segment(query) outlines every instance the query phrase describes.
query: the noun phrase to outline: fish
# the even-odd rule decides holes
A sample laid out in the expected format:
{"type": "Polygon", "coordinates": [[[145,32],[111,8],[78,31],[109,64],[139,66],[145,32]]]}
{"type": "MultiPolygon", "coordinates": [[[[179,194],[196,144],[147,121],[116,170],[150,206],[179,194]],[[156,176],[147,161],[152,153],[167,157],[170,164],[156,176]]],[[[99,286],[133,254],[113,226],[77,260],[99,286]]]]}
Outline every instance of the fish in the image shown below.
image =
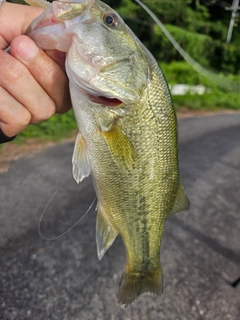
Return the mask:
{"type": "Polygon", "coordinates": [[[46,10],[32,22],[27,31],[28,35],[44,50],[56,49],[66,53],[66,72],[68,76],[73,108],[79,131],[76,141],[72,160],[73,166],[73,176],[78,183],[91,174],[97,198],[96,238],[98,256],[100,260],[112,244],[117,236],[121,236],[126,252],[126,262],[120,282],[117,297],[122,308],[130,305],[141,293],[161,295],[163,290],[163,281],[160,257],[160,248],[166,219],[174,213],[189,209],[189,201],[180,179],[178,153],[178,135],[176,115],[167,82],[158,64],[152,55],[126,24],[117,12],[103,2],[96,0],[79,0],[73,1],[61,0],[45,5],[46,10]]]}

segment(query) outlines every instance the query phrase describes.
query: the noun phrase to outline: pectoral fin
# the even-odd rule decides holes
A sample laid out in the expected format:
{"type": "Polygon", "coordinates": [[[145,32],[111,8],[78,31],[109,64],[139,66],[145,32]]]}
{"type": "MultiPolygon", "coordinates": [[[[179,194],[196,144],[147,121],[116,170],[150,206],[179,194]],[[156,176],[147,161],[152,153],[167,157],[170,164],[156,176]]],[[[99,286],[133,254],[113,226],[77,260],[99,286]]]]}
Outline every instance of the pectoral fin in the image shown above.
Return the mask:
{"type": "Polygon", "coordinates": [[[186,194],[180,181],[179,185],[175,201],[174,205],[170,213],[170,215],[181,211],[188,210],[190,206],[190,203],[188,198],[186,194]]]}
{"type": "Polygon", "coordinates": [[[98,256],[99,260],[101,260],[108,248],[111,246],[118,234],[116,230],[110,223],[107,219],[106,215],[103,209],[99,204],[98,209],[96,227],[96,236],[97,248],[98,256]]]}
{"type": "Polygon", "coordinates": [[[100,130],[101,133],[105,139],[107,143],[113,158],[120,168],[121,167],[132,168],[132,167],[136,161],[136,154],[134,149],[131,143],[128,138],[122,130],[118,123],[114,123],[110,128],[111,129],[101,127],[100,130]]]}
{"type": "Polygon", "coordinates": [[[77,183],[81,182],[85,177],[89,176],[91,170],[90,166],[89,159],[87,152],[86,143],[84,139],[80,133],[79,132],[75,143],[74,151],[72,159],[72,165],[73,176],[77,183]]]}

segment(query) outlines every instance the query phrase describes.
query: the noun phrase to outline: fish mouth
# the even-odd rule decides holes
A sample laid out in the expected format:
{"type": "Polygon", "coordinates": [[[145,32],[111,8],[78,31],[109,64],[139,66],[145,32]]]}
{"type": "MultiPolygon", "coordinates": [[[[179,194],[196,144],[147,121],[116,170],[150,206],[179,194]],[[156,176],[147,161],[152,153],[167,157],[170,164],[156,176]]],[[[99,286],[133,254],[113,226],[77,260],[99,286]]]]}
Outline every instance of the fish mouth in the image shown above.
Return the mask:
{"type": "Polygon", "coordinates": [[[102,96],[100,96],[88,95],[90,101],[92,102],[106,106],[116,107],[120,106],[123,102],[116,98],[110,98],[102,96]]]}

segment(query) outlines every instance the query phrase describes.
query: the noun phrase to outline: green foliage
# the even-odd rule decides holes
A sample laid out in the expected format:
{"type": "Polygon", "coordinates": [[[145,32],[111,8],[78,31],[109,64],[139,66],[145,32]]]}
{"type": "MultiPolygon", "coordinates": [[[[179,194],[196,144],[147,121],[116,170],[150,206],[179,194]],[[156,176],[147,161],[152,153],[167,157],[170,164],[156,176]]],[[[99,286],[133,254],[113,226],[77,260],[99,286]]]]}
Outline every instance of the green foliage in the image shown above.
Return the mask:
{"type": "Polygon", "coordinates": [[[191,0],[153,0],[155,1],[149,0],[144,1],[144,2],[160,19],[163,23],[172,24],[176,25],[181,26],[187,25],[188,18],[191,11],[189,5],[191,2],[191,0]]]}
{"type": "MultiPolygon", "coordinates": [[[[214,54],[214,46],[212,45],[212,41],[210,37],[202,34],[197,34],[172,25],[165,25],[165,26],[171,34],[184,50],[193,58],[203,65],[208,65],[209,61],[209,57],[214,54]],[[208,50],[205,49],[208,48],[208,50]]],[[[182,58],[175,48],[172,45],[157,25],[155,25],[153,29],[153,35],[151,45],[156,55],[157,60],[162,61],[168,62],[174,60],[182,60],[182,58]]]]}
{"type": "Polygon", "coordinates": [[[139,11],[141,11],[141,9],[137,3],[133,1],[126,0],[122,0],[117,2],[113,0],[111,1],[106,1],[106,3],[110,3],[109,4],[112,8],[116,8],[117,12],[124,18],[128,17],[130,12],[132,18],[137,18],[138,16],[139,11]]]}
{"type": "Polygon", "coordinates": [[[187,62],[183,61],[174,61],[170,63],[159,63],[168,83],[171,84],[179,84],[177,83],[192,85],[196,85],[200,84],[209,85],[209,82],[190,66],[187,62]]]}
{"type": "Polygon", "coordinates": [[[224,52],[222,60],[222,69],[230,73],[237,74],[239,73],[240,69],[240,43],[238,42],[236,43],[222,46],[224,47],[224,52]]]}

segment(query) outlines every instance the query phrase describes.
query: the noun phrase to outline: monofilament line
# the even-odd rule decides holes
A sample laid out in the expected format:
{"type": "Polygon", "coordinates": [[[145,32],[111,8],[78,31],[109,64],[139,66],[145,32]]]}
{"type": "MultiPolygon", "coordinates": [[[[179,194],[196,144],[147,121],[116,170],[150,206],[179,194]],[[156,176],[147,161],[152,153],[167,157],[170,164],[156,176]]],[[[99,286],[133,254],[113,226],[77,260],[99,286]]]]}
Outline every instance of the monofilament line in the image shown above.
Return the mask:
{"type": "Polygon", "coordinates": [[[67,234],[69,232],[76,226],[81,222],[91,209],[96,200],[96,196],[95,198],[87,210],[84,214],[79,220],[63,233],[57,236],[52,238],[48,238],[44,236],[41,230],[41,225],[42,221],[47,209],[52,201],[54,197],[55,197],[59,190],[59,187],[54,193],[51,198],[50,198],[41,215],[38,225],[38,232],[41,237],[45,240],[50,241],[56,240],[67,234]]]}

